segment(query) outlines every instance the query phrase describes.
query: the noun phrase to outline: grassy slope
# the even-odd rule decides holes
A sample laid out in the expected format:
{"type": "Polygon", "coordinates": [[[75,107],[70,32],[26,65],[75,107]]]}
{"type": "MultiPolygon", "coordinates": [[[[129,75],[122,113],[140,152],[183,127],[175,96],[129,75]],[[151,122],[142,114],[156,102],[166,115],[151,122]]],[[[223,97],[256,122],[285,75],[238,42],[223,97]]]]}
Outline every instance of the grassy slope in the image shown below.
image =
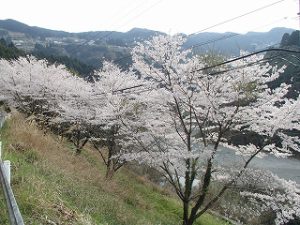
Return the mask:
{"type": "MultiPolygon", "coordinates": [[[[87,225],[92,224],[127,225],[145,225],[156,224],[164,225],[181,224],[181,211],[180,204],[175,198],[143,178],[138,176],[126,169],[121,170],[113,180],[108,182],[103,178],[104,168],[97,153],[87,148],[81,156],[74,155],[71,146],[68,142],[60,142],[52,135],[44,135],[36,126],[23,122],[22,116],[18,115],[8,121],[2,131],[2,137],[4,144],[4,158],[12,161],[12,186],[22,214],[24,218],[25,224],[59,224],[74,225],[78,224],[87,225]]],[[[213,225],[226,224],[226,223],[207,214],[196,225],[213,225]]],[[[8,224],[4,203],[3,196],[0,193],[0,225],[8,224]]]]}

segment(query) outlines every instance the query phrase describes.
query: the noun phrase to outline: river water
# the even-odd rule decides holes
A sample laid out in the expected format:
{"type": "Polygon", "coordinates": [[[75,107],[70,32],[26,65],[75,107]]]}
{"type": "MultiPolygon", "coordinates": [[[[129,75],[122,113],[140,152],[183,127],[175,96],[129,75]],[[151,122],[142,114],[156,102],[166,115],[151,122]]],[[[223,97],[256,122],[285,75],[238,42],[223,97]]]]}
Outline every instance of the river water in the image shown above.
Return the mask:
{"type": "MultiPolygon", "coordinates": [[[[249,166],[253,168],[265,169],[270,171],[282,178],[295,181],[299,184],[300,184],[300,161],[299,159],[291,158],[278,158],[272,155],[268,155],[262,158],[257,158],[253,159],[249,166]]],[[[232,150],[226,148],[222,148],[220,152],[216,157],[217,161],[220,162],[225,165],[230,166],[234,166],[238,164],[241,164],[243,161],[241,157],[236,155],[232,150]]]]}

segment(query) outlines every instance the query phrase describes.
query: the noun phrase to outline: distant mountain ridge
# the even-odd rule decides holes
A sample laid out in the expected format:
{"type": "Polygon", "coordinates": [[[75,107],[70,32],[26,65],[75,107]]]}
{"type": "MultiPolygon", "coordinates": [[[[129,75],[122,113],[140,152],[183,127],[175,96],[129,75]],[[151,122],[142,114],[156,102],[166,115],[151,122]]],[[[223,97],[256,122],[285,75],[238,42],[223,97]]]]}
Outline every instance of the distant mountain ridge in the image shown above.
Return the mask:
{"type": "Polygon", "coordinates": [[[189,36],[185,45],[189,47],[194,45],[199,46],[194,49],[198,52],[209,50],[217,51],[222,54],[232,56],[232,55],[237,56],[240,52],[242,50],[250,52],[258,50],[267,47],[275,45],[279,45],[282,37],[286,33],[290,34],[295,30],[288,28],[274,28],[268,32],[249,32],[245,34],[233,33],[232,32],[220,33],[207,32],[189,36]]]}
{"type": "MultiPolygon", "coordinates": [[[[38,27],[30,26],[20,22],[10,19],[6,20],[0,20],[0,38],[6,39],[6,43],[13,42],[15,46],[29,53],[33,52],[38,55],[59,56],[66,56],[71,58],[75,58],[88,65],[97,68],[101,66],[104,58],[108,60],[114,60],[129,55],[133,44],[137,41],[142,41],[163,33],[146,29],[134,28],[128,32],[104,31],[95,31],[76,33],[68,33],[70,32],[52,30],[38,27]]],[[[126,58],[118,64],[125,67],[131,63],[131,59],[126,58]]]]}
{"type": "Polygon", "coordinates": [[[52,30],[38,27],[34,26],[28,26],[28,25],[18,21],[12,19],[8,19],[6,20],[0,20],[0,28],[6,30],[13,32],[23,33],[29,35],[33,37],[61,37],[66,36],[69,34],[68,32],[52,30]]]}
{"type": "MultiPolygon", "coordinates": [[[[131,58],[127,57],[130,53],[132,47],[136,41],[143,41],[149,39],[154,36],[165,33],[146,29],[134,28],[128,32],[106,31],[93,31],[77,33],[72,33],[47,29],[33,26],[29,26],[23,23],[10,19],[5,20],[0,20],[0,38],[4,38],[8,42],[13,42],[15,46],[30,53],[34,51],[44,55],[54,55],[65,56],[75,58],[87,64],[97,68],[101,66],[104,58],[108,60],[116,60],[120,65],[125,67],[131,64],[131,58]]],[[[250,32],[246,34],[205,32],[193,35],[185,35],[187,40],[184,46],[187,48],[192,48],[195,53],[202,53],[206,51],[214,51],[231,57],[239,55],[240,50],[242,50],[250,52],[280,43],[282,36],[286,33],[290,34],[295,30],[287,28],[275,28],[268,32],[250,32]]]]}
{"type": "Polygon", "coordinates": [[[163,34],[162,32],[139,28],[134,28],[127,32],[107,31],[93,31],[74,33],[67,32],[48,29],[35,26],[29,26],[26,24],[10,19],[5,20],[0,20],[0,29],[6,30],[12,32],[24,33],[25,34],[32,37],[39,38],[54,37],[58,38],[65,37],[72,37],[83,38],[87,40],[98,39],[105,39],[118,38],[129,41],[135,41],[131,38],[133,37],[137,39],[147,38],[154,35],[163,34]]]}

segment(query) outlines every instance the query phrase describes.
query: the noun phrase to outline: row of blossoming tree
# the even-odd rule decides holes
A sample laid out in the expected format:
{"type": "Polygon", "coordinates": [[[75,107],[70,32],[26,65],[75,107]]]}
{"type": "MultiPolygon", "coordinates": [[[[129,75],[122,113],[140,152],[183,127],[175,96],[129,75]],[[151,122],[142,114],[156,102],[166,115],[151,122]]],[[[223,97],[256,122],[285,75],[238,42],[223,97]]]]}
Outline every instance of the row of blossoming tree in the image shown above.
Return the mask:
{"type": "Polygon", "coordinates": [[[259,180],[259,188],[241,190],[242,195],[257,202],[265,210],[272,210],[276,215],[276,224],[281,224],[300,216],[300,188],[294,181],[287,181],[271,173],[259,171],[248,166],[254,158],[270,154],[283,158],[292,154],[290,150],[299,151],[299,137],[288,135],[294,130],[300,130],[300,99],[285,99],[289,86],[284,84],[275,90],[268,89],[268,83],[278,78],[284,68],[272,68],[266,63],[260,63],[261,57],[252,56],[210,69],[205,69],[206,65],[200,57],[192,56],[191,51],[181,49],[184,39],[179,36],[158,36],[144,43],[140,43],[132,50],[133,66],[129,71],[123,71],[112,63],[106,62],[101,70],[97,71],[95,82],[88,82],[71,74],[62,66],[50,65],[45,61],[29,57],[12,61],[0,60],[0,98],[37,120],[46,128],[50,128],[61,134],[69,135],[78,153],[89,140],[99,152],[107,168],[107,177],[112,177],[114,173],[127,162],[134,161],[155,167],[171,185],[183,205],[182,225],[191,225],[216,203],[231,186],[250,183],[255,179],[259,180]],[[238,133],[255,132],[263,140],[258,144],[248,144],[237,146],[230,144],[231,135],[238,133]],[[224,146],[231,149],[242,159],[233,167],[215,158],[224,146]],[[212,186],[217,183],[218,189],[212,195],[208,193],[212,186]],[[107,153],[103,152],[103,146],[107,148],[107,153]]]}

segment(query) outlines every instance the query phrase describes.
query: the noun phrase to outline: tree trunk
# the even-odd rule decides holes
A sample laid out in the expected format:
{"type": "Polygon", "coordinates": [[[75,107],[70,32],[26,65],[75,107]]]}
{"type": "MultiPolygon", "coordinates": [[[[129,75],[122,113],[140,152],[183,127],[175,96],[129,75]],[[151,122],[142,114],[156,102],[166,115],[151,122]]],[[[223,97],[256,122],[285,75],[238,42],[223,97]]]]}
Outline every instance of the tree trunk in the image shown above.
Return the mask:
{"type": "Polygon", "coordinates": [[[113,159],[108,159],[107,165],[105,178],[108,180],[112,179],[113,176],[115,171],[114,170],[114,163],[113,159]]]}
{"type": "Polygon", "coordinates": [[[183,221],[183,225],[193,225],[193,224],[195,220],[191,220],[187,219],[186,222],[184,219],[183,221]]]}
{"type": "Polygon", "coordinates": [[[80,155],[82,150],[81,148],[77,147],[76,148],[76,155],[80,155]]]}
{"type": "Polygon", "coordinates": [[[189,219],[188,221],[189,216],[189,206],[188,202],[183,202],[183,225],[188,225],[188,224],[189,219]]]}
{"type": "Polygon", "coordinates": [[[114,138],[113,138],[109,141],[108,142],[108,155],[106,169],[106,179],[111,179],[113,177],[114,173],[114,159],[112,157],[114,156],[115,150],[115,145],[114,138]]]}

